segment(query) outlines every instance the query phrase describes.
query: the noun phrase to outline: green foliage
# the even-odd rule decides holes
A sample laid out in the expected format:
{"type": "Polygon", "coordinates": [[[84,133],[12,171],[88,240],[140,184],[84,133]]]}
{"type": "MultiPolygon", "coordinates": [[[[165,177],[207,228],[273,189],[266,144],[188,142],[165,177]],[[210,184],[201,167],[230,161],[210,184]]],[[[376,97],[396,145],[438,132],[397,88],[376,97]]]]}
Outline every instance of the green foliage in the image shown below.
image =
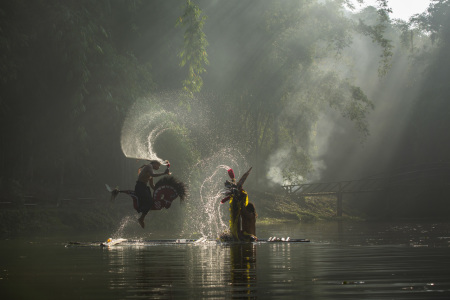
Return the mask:
{"type": "Polygon", "coordinates": [[[411,158],[418,162],[429,162],[437,159],[444,162],[449,161],[450,157],[448,149],[450,148],[450,141],[446,138],[448,129],[450,126],[450,104],[448,100],[450,96],[450,89],[448,83],[448,78],[450,78],[450,59],[448,54],[450,50],[450,20],[448,16],[450,13],[450,1],[444,1],[436,0],[431,3],[427,12],[412,18],[411,23],[416,25],[424,30],[429,36],[433,45],[430,49],[425,49],[423,56],[417,56],[418,66],[425,63],[419,60],[425,59],[426,67],[423,76],[422,87],[417,96],[416,103],[413,116],[414,120],[414,125],[408,133],[409,142],[408,146],[415,150],[411,158]]]}
{"type": "MultiPolygon", "coordinates": [[[[353,23],[344,14],[342,1],[322,3],[314,1],[261,1],[253,3],[253,11],[258,13],[258,17],[246,20],[253,30],[238,33],[241,41],[232,40],[228,43],[241,43],[246,46],[239,49],[239,55],[247,58],[243,64],[246,69],[238,69],[250,79],[239,81],[233,81],[225,89],[233,91],[228,98],[214,103],[211,109],[216,119],[233,134],[232,138],[223,138],[244,146],[251,163],[257,169],[256,173],[263,173],[267,170],[258,170],[259,166],[267,166],[267,161],[279,149],[288,154],[284,160],[289,162],[289,167],[282,167],[285,180],[293,180],[311,172],[310,150],[314,142],[314,127],[319,117],[328,105],[340,111],[343,116],[353,121],[363,137],[368,136],[368,126],[365,120],[373,105],[360,89],[349,80],[328,69],[330,62],[337,61],[345,48],[351,44],[351,36],[355,29],[353,23]],[[258,43],[246,43],[256,37],[261,37],[258,43]],[[243,50],[248,48],[248,54],[243,50]]],[[[244,22],[237,15],[236,23],[244,22]]],[[[235,77],[240,78],[242,74],[236,73],[235,77]]]]}
{"type": "MultiPolygon", "coordinates": [[[[19,90],[23,91],[18,104],[2,101],[2,110],[24,111],[20,116],[25,120],[33,119],[33,130],[10,118],[4,122],[18,124],[21,134],[29,137],[29,150],[23,147],[23,157],[32,157],[36,170],[48,167],[57,175],[53,182],[64,182],[78,178],[94,178],[102,172],[98,165],[120,155],[120,150],[110,154],[108,149],[118,137],[124,114],[136,99],[146,96],[155,89],[154,80],[168,86],[160,72],[171,64],[170,51],[150,52],[159,59],[148,59],[144,54],[153,41],[140,41],[146,36],[152,37],[161,49],[172,49],[176,38],[166,25],[166,18],[158,18],[154,13],[147,19],[148,12],[156,11],[171,16],[178,12],[174,5],[136,1],[105,1],[96,2],[84,1],[35,1],[30,7],[19,1],[12,7],[3,7],[2,12],[6,15],[8,33],[21,38],[2,35],[5,46],[14,48],[0,65],[22,77],[3,78],[4,82],[14,80],[2,96],[19,90]],[[41,107],[52,107],[38,116],[32,114],[41,107]],[[29,104],[26,100],[37,94],[38,100],[29,104]],[[157,71],[151,70],[150,61],[157,62],[157,71]],[[156,32],[160,25],[166,26],[163,33],[156,32]],[[26,70],[35,70],[30,77],[24,75],[26,70]],[[26,20],[25,26],[19,26],[21,19],[26,20]],[[49,73],[49,77],[36,75],[49,73]],[[13,18],[14,13],[21,17],[13,18]]],[[[251,30],[243,32],[229,41],[229,45],[236,43],[243,45],[237,54],[247,63],[238,66],[234,74],[228,75],[237,80],[229,83],[219,81],[217,90],[226,90],[226,95],[208,99],[202,104],[210,109],[210,115],[219,131],[221,126],[228,129],[226,136],[217,134],[217,144],[224,140],[239,145],[255,166],[261,165],[279,148],[293,149],[290,168],[284,168],[286,178],[298,178],[312,170],[309,153],[315,138],[311,134],[321,112],[328,104],[339,110],[343,116],[352,120],[365,137],[369,131],[364,120],[370,109],[370,103],[352,83],[322,68],[328,60],[335,60],[351,42],[352,24],[343,11],[345,0],[322,3],[315,1],[252,1],[255,14],[245,11],[237,17],[236,22],[244,22],[251,30]],[[252,74],[242,81],[244,71],[252,74]],[[258,37],[258,43],[248,43],[258,37]]],[[[182,87],[191,96],[201,90],[208,61],[206,31],[215,24],[206,24],[206,16],[199,6],[187,0],[176,25],[184,29],[182,49],[178,54],[180,65],[187,71],[182,87]]],[[[187,158],[190,164],[199,154],[197,143],[205,140],[182,126],[171,134],[177,141],[173,155],[187,158]]],[[[231,8],[242,4],[233,1],[223,5],[231,8]]],[[[16,154],[12,152],[6,155],[11,158],[16,154]]],[[[25,161],[19,168],[27,168],[25,161]]],[[[162,141],[161,146],[171,142],[162,141]]],[[[168,104],[161,102],[162,108],[168,104]]]]}
{"type": "Polygon", "coordinates": [[[178,18],[176,25],[186,27],[184,38],[183,48],[178,55],[181,60],[180,65],[182,67],[187,66],[188,71],[187,76],[183,82],[183,88],[187,93],[191,95],[200,91],[203,85],[203,80],[201,74],[206,71],[205,66],[209,63],[206,50],[208,43],[203,29],[206,19],[206,17],[198,6],[193,3],[189,0],[187,0],[184,10],[184,14],[178,18]]]}
{"type": "Polygon", "coordinates": [[[432,42],[448,40],[450,35],[450,30],[448,27],[448,15],[450,4],[450,0],[432,0],[430,5],[427,11],[423,13],[417,14],[411,18],[411,24],[416,25],[423,31],[429,34],[432,42]]]}
{"type": "MultiPolygon", "coordinates": [[[[128,12],[124,19],[132,20],[136,11],[142,4],[138,1],[63,1],[19,1],[1,3],[0,12],[4,16],[0,34],[0,46],[5,50],[0,58],[0,66],[6,73],[2,72],[0,105],[2,136],[9,136],[9,127],[15,128],[13,135],[26,137],[27,144],[14,140],[2,149],[5,175],[11,176],[11,169],[29,169],[23,174],[34,174],[34,176],[25,176],[25,182],[39,178],[44,181],[62,182],[83,176],[90,177],[95,164],[92,160],[97,154],[98,134],[104,135],[113,130],[120,131],[121,122],[114,122],[126,112],[129,105],[138,97],[148,93],[154,88],[148,63],[140,61],[136,56],[133,48],[123,45],[123,41],[117,39],[120,33],[113,22],[118,13],[128,12]],[[20,162],[14,162],[17,154],[18,148],[21,156],[31,158],[20,162]],[[70,172],[74,167],[78,172],[70,172]]],[[[129,26],[122,24],[119,30],[128,31],[128,36],[136,36],[136,28],[130,20],[129,26]]]]}
{"type": "MultiPolygon", "coordinates": [[[[426,159],[431,144],[433,157],[448,160],[450,144],[446,138],[450,118],[448,114],[449,42],[449,0],[434,0],[427,11],[412,18],[409,22],[391,21],[388,1],[378,1],[378,8],[370,7],[355,15],[348,15],[353,1],[282,0],[214,1],[205,0],[187,1],[183,7],[173,1],[74,1],[32,1],[2,1],[0,8],[0,129],[2,140],[0,151],[0,177],[22,190],[40,184],[59,193],[59,187],[73,183],[84,184],[129,178],[119,140],[125,116],[137,99],[149,99],[148,107],[194,115],[196,120],[161,120],[172,124],[172,128],[158,139],[157,151],[175,158],[174,167],[184,172],[204,158],[232,145],[254,166],[254,177],[266,181],[265,175],[272,166],[278,167],[286,181],[299,182],[315,170],[311,158],[318,144],[317,124],[330,108],[337,113],[331,123],[344,118],[354,125],[363,141],[370,137],[369,115],[378,105],[388,81],[396,77],[408,82],[409,86],[395,86],[397,93],[392,101],[405,98],[406,105],[415,105],[399,145],[399,156],[418,161],[426,159]],[[185,94],[165,98],[156,93],[176,89],[182,79],[185,94]],[[364,54],[365,60],[352,56],[351,50],[359,47],[371,50],[364,54]],[[408,60],[412,63],[403,69],[398,66],[408,60]],[[378,82],[367,75],[379,73],[378,82]],[[398,73],[390,74],[392,66],[397,66],[398,73]],[[405,48],[395,48],[400,40],[405,48]],[[363,61],[363,66],[354,65],[363,61]]],[[[196,185],[203,178],[199,170],[193,177],[196,185]]],[[[9,193],[13,197],[21,194],[11,187],[9,193]]]]}
{"type": "Polygon", "coordinates": [[[378,70],[380,76],[386,75],[389,70],[391,66],[391,62],[393,54],[393,45],[391,40],[386,37],[386,31],[389,26],[390,22],[389,15],[392,11],[388,6],[388,1],[384,0],[378,0],[379,6],[378,11],[377,9],[378,19],[375,25],[369,25],[364,21],[360,19],[358,24],[357,29],[360,33],[366,36],[371,37],[373,42],[381,46],[382,51],[380,64],[378,70]]]}

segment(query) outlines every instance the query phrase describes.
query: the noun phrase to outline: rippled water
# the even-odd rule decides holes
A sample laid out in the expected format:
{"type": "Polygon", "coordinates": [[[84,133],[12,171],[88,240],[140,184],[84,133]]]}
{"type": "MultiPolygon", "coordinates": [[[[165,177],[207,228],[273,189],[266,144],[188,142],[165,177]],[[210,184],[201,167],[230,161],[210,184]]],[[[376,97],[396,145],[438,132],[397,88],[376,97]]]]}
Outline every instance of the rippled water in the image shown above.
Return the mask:
{"type": "MultiPolygon", "coordinates": [[[[258,237],[265,238],[272,236],[300,238],[309,238],[311,243],[265,243],[225,245],[212,242],[197,244],[157,244],[144,241],[104,248],[95,245],[66,247],[69,238],[60,236],[13,239],[1,241],[0,258],[0,299],[161,299],[184,298],[199,299],[203,298],[326,299],[450,299],[450,223],[325,223],[305,225],[258,226],[258,237]]],[[[106,234],[77,235],[78,241],[91,242],[106,234]]]]}

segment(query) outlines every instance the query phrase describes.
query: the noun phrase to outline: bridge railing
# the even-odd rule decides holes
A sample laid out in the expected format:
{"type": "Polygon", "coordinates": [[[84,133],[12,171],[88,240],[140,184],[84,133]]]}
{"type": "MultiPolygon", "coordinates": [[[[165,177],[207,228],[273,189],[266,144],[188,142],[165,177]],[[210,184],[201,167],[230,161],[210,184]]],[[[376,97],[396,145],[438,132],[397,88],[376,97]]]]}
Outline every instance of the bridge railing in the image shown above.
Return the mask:
{"type": "Polygon", "coordinates": [[[309,183],[294,185],[284,185],[283,188],[290,194],[305,195],[303,196],[314,195],[326,195],[342,193],[349,193],[372,192],[379,191],[384,189],[387,185],[387,179],[363,179],[365,180],[342,181],[336,182],[314,183],[309,183]]]}
{"type": "Polygon", "coordinates": [[[342,200],[344,194],[359,193],[398,191],[422,191],[445,190],[450,191],[450,162],[448,163],[438,163],[421,165],[416,168],[404,168],[400,169],[396,172],[380,174],[365,179],[344,181],[329,182],[309,183],[290,185],[284,185],[283,187],[288,194],[298,196],[312,196],[335,195],[337,200],[337,215],[342,216],[342,200]]]}

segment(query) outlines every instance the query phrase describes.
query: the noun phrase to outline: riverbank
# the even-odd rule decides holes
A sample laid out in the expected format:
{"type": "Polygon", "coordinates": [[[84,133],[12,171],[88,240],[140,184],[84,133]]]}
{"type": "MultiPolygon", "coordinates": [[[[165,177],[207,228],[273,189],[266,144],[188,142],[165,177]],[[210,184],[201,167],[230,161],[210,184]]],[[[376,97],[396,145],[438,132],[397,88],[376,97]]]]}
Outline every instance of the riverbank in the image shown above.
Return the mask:
{"type": "MultiPolygon", "coordinates": [[[[95,201],[89,200],[70,203],[63,203],[58,206],[42,201],[33,205],[18,204],[14,206],[0,208],[0,237],[7,237],[25,234],[48,234],[62,232],[91,232],[105,230],[109,231],[117,229],[118,222],[125,217],[134,216],[135,212],[131,206],[130,201],[117,201],[111,204],[108,199],[100,199],[95,201]]],[[[359,199],[348,198],[343,203],[343,216],[336,216],[336,198],[332,195],[328,196],[314,197],[291,198],[282,191],[278,193],[272,193],[249,190],[249,200],[255,204],[258,216],[257,225],[269,225],[285,223],[292,223],[296,224],[307,223],[341,221],[349,221],[414,220],[426,220],[431,218],[425,216],[407,215],[393,215],[398,210],[392,210],[378,205],[376,213],[370,202],[359,199]],[[372,214],[366,212],[371,210],[372,214]],[[390,215],[385,213],[390,211],[390,215]]],[[[159,229],[166,229],[173,232],[182,230],[183,221],[186,211],[184,205],[172,207],[170,211],[165,211],[152,215],[152,222],[156,224],[159,229]]],[[[433,220],[449,220],[444,218],[433,217],[433,220]]]]}
{"type": "MultiPolygon", "coordinates": [[[[0,237],[7,237],[25,234],[40,234],[81,231],[86,232],[92,231],[111,230],[117,228],[118,221],[128,214],[134,213],[128,202],[118,202],[113,205],[103,200],[99,202],[74,203],[57,206],[44,202],[34,205],[17,205],[0,209],[0,237]]],[[[333,197],[323,198],[307,198],[300,201],[295,201],[282,194],[276,195],[258,192],[250,192],[250,200],[256,205],[258,216],[257,224],[270,224],[290,222],[299,223],[306,223],[341,219],[362,220],[362,218],[346,215],[337,219],[335,211],[335,201],[333,197]]],[[[170,213],[173,217],[177,214],[178,218],[170,218],[170,221],[161,214],[153,217],[161,220],[159,227],[168,227],[174,229],[179,227],[177,220],[182,218],[185,212],[182,208],[174,207],[170,213]]]]}
{"type": "Polygon", "coordinates": [[[307,223],[321,221],[346,220],[359,221],[366,220],[360,211],[350,209],[349,207],[345,207],[343,216],[338,217],[336,213],[336,198],[333,196],[307,197],[291,198],[284,193],[274,194],[269,193],[253,192],[251,201],[257,205],[258,223],[277,223],[290,222],[307,223]]]}
{"type": "Polygon", "coordinates": [[[75,208],[41,207],[25,207],[4,209],[0,210],[0,236],[5,237],[13,236],[21,234],[40,233],[53,233],[77,230],[82,231],[93,231],[107,229],[111,229],[117,226],[117,220],[121,214],[116,210],[107,210],[94,206],[89,207],[75,208]]]}
{"type": "Polygon", "coordinates": [[[337,220],[348,221],[436,221],[445,222],[450,221],[450,207],[448,204],[447,197],[439,194],[425,196],[419,200],[415,197],[382,197],[378,195],[377,197],[366,197],[360,194],[347,195],[343,201],[342,216],[337,216],[337,200],[335,195],[323,196],[292,197],[281,191],[275,194],[259,192],[252,192],[250,201],[256,204],[259,216],[258,223],[273,224],[286,222],[309,223],[324,221],[335,221],[337,220]]]}

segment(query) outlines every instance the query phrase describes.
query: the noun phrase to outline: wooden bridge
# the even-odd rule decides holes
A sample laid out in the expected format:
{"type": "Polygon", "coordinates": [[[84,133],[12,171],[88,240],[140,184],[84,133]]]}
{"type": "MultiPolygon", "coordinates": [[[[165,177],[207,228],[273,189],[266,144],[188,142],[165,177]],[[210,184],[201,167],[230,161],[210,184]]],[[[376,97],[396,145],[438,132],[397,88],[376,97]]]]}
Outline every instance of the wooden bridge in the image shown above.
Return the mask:
{"type": "Polygon", "coordinates": [[[436,164],[419,165],[414,167],[398,169],[394,172],[380,174],[363,179],[343,181],[329,182],[306,183],[295,185],[286,185],[282,187],[292,196],[302,197],[307,196],[313,196],[336,195],[336,212],[337,216],[342,216],[343,208],[342,203],[344,194],[368,193],[401,191],[428,190],[445,190],[450,191],[450,163],[434,163],[436,164]]]}

